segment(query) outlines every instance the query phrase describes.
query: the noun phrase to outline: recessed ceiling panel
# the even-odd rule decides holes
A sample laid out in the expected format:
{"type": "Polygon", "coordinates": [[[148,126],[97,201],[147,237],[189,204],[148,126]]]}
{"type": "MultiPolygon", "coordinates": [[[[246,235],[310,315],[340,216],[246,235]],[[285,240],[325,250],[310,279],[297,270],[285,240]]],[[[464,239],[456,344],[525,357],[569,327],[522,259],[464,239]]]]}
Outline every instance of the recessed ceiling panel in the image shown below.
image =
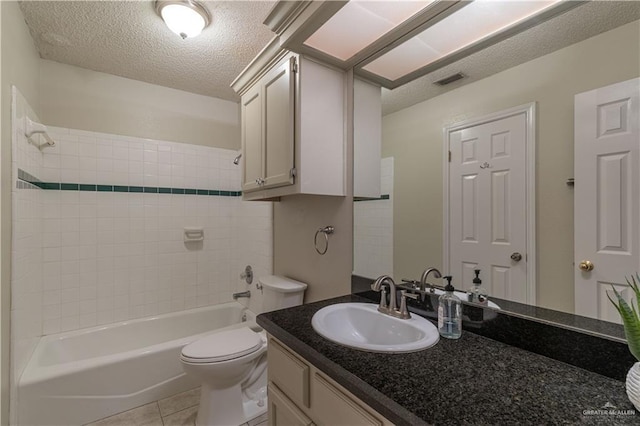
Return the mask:
{"type": "Polygon", "coordinates": [[[305,45],[344,61],[349,59],[366,47],[394,28],[431,4],[435,0],[408,1],[351,0],[304,42],[305,45]]]}
{"type": "Polygon", "coordinates": [[[556,4],[561,0],[516,1],[477,0],[431,26],[414,37],[401,44],[363,67],[364,70],[371,72],[392,81],[396,80],[433,62],[526,19],[556,4]]]}

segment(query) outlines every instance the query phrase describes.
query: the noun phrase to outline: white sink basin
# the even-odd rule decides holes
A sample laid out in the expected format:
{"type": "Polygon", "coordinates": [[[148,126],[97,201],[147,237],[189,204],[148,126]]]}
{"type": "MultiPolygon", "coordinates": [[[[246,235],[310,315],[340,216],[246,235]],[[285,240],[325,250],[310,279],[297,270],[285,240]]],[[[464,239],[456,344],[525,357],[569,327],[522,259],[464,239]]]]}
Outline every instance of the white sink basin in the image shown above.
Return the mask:
{"type": "Polygon", "coordinates": [[[402,353],[419,351],[435,345],[439,339],[438,329],[429,321],[415,314],[409,319],[398,319],[377,311],[377,305],[366,303],[345,303],[328,306],[319,310],[312,318],[312,326],[315,331],[327,339],[339,344],[353,348],[372,352],[395,353],[402,353]]]}

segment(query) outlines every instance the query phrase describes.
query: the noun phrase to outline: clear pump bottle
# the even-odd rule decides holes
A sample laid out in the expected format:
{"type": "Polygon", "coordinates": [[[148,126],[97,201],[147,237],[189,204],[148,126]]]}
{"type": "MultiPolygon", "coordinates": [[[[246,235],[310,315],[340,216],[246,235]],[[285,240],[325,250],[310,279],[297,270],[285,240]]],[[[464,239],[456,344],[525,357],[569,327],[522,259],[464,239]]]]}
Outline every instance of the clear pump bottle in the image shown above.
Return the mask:
{"type": "Polygon", "coordinates": [[[484,305],[488,305],[488,298],[486,289],[480,285],[483,283],[479,277],[480,269],[475,269],[474,271],[476,276],[473,280],[473,285],[467,293],[468,300],[469,302],[484,305]]]}
{"type": "Polygon", "coordinates": [[[445,293],[439,297],[438,316],[438,326],[439,334],[443,337],[451,339],[457,339],[461,337],[462,329],[462,305],[461,301],[453,292],[455,290],[451,283],[452,276],[446,276],[442,278],[448,281],[445,289],[445,293]]]}

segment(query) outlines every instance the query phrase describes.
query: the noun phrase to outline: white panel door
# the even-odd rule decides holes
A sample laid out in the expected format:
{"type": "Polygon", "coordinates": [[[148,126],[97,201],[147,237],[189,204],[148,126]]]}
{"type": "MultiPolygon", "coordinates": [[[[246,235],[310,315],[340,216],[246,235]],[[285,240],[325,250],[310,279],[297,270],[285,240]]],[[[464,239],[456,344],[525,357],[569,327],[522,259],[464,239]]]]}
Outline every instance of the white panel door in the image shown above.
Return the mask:
{"type": "Polygon", "coordinates": [[[620,322],[619,315],[608,299],[607,294],[614,284],[630,301],[633,293],[626,283],[625,277],[640,271],[640,181],[639,162],[640,140],[639,120],[640,78],[575,95],[575,139],[574,143],[575,179],[574,223],[575,233],[575,313],[614,322],[620,322]],[[580,263],[584,261],[589,261],[594,265],[592,270],[581,269],[580,263]]]}
{"type": "Polygon", "coordinates": [[[464,290],[471,286],[475,268],[481,269],[480,276],[490,295],[501,298],[524,303],[528,301],[527,274],[527,192],[526,177],[527,115],[523,112],[449,132],[449,147],[451,154],[449,169],[449,268],[457,287],[464,290]]]}

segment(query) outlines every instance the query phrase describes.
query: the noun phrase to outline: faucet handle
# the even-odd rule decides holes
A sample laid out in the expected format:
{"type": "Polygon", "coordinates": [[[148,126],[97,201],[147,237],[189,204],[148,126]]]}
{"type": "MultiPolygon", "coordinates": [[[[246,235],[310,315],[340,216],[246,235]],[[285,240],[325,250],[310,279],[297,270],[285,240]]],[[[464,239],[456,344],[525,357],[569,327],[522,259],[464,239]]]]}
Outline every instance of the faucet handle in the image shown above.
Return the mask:
{"type": "Polygon", "coordinates": [[[419,298],[418,294],[410,293],[409,293],[405,290],[401,290],[401,304],[399,314],[399,318],[403,319],[407,319],[411,318],[411,316],[408,310],[407,305],[406,299],[411,298],[415,300],[419,298]]]}
{"type": "Polygon", "coordinates": [[[387,297],[387,292],[385,287],[381,287],[380,293],[380,301],[378,309],[378,311],[384,313],[388,313],[388,309],[386,297],[387,297]]]}

